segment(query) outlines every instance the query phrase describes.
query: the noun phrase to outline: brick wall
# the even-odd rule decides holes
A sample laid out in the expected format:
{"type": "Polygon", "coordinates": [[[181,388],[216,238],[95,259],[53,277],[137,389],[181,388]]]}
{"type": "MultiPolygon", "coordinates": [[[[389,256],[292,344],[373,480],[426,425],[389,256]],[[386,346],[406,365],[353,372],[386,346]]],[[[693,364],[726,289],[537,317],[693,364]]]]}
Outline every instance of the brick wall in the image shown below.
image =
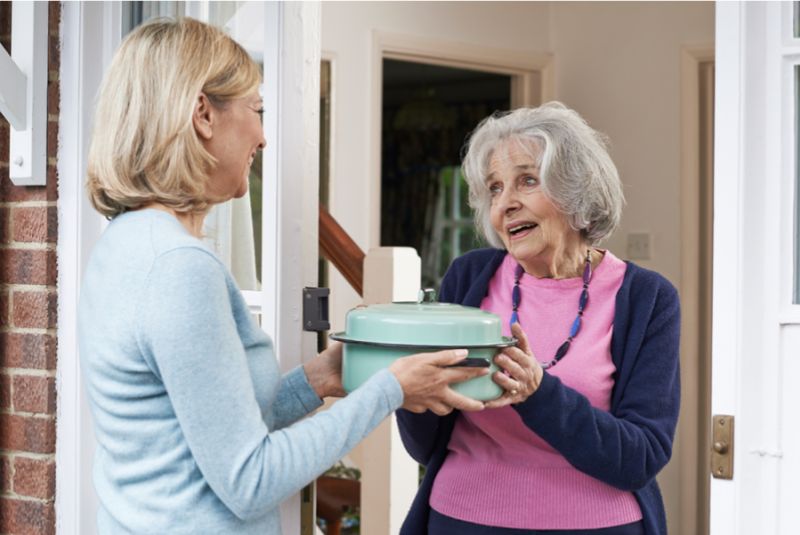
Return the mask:
{"type": "MultiPolygon", "coordinates": [[[[55,534],[54,499],[55,495],[56,333],[57,295],[56,291],[57,191],[56,164],[59,104],[59,41],[60,3],[52,2],[49,7],[48,146],[47,185],[42,187],[16,187],[9,180],[8,123],[0,115],[0,534],[55,534]]],[[[0,2],[0,42],[10,51],[11,2],[0,2]]]]}

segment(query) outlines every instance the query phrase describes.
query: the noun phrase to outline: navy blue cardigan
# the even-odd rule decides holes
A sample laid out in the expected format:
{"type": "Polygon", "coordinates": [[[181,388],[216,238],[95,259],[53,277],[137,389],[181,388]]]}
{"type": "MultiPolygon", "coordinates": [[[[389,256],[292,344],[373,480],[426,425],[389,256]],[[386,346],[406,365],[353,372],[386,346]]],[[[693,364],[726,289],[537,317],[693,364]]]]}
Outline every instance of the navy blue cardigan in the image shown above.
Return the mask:
{"type": "MultiPolygon", "coordinates": [[[[512,405],[526,425],[566,458],[577,469],[616,488],[633,492],[641,507],[646,535],[663,535],[667,533],[664,505],[655,477],[670,459],[680,402],[679,363],[680,312],[677,292],[670,282],[660,275],[628,262],[623,282],[617,294],[610,353],[616,369],[609,412],[592,407],[583,395],[564,385],[557,377],[545,373],[538,390],[523,403],[512,405]]],[[[401,535],[423,535],[427,533],[430,494],[434,480],[445,459],[457,412],[440,418],[430,411],[421,414],[398,410],[397,417],[403,443],[411,456],[426,467],[426,473],[401,530],[401,535]]],[[[506,250],[482,249],[468,253],[454,261],[444,278],[440,292],[440,301],[478,307],[488,291],[489,282],[506,255],[506,250]]]]}

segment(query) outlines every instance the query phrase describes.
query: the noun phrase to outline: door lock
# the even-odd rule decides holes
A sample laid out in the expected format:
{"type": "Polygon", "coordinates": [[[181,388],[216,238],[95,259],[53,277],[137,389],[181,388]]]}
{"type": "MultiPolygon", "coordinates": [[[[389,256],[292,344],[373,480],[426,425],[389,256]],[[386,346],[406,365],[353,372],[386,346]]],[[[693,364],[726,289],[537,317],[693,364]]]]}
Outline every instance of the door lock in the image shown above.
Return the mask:
{"type": "Polygon", "coordinates": [[[714,415],[712,421],[712,440],[711,463],[711,472],[713,477],[719,479],[727,479],[729,480],[733,478],[733,457],[734,449],[733,445],[734,435],[734,417],[731,415],[714,415]]]}

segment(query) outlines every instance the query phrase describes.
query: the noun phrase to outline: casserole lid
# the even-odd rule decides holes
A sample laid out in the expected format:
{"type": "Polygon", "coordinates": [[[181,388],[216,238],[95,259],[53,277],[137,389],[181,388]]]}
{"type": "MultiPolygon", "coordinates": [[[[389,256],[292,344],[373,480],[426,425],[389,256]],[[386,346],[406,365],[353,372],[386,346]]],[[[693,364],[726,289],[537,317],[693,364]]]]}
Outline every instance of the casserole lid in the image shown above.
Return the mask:
{"type": "Polygon", "coordinates": [[[408,347],[461,348],[478,347],[503,347],[516,344],[516,339],[502,336],[501,319],[496,315],[473,307],[435,302],[435,294],[431,289],[420,293],[419,302],[398,302],[387,304],[379,304],[356,308],[349,311],[346,317],[346,331],[330,336],[335,340],[385,346],[408,347]]]}

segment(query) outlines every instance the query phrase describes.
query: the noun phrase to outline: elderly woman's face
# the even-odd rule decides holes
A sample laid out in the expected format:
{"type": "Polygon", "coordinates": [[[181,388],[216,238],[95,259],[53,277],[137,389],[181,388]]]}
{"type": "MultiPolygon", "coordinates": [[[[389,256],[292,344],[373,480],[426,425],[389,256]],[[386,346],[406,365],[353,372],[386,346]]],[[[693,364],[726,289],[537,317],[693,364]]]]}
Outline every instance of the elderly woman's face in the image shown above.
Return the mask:
{"type": "Polygon", "coordinates": [[[580,234],[571,228],[566,218],[540,188],[540,171],[537,163],[540,152],[538,145],[530,142],[511,139],[503,142],[494,149],[490,160],[486,184],[491,196],[490,221],[508,251],[528,272],[538,276],[549,276],[548,267],[553,264],[556,255],[561,255],[565,246],[572,243],[580,243],[580,234]]]}
{"type": "Polygon", "coordinates": [[[221,106],[210,105],[210,128],[211,136],[201,136],[205,148],[218,162],[210,174],[211,179],[207,191],[210,198],[215,202],[221,202],[234,198],[242,197],[247,191],[250,168],[257,151],[265,147],[266,143],[263,134],[261,119],[263,109],[262,98],[256,92],[246,97],[230,101],[221,106]]]}

